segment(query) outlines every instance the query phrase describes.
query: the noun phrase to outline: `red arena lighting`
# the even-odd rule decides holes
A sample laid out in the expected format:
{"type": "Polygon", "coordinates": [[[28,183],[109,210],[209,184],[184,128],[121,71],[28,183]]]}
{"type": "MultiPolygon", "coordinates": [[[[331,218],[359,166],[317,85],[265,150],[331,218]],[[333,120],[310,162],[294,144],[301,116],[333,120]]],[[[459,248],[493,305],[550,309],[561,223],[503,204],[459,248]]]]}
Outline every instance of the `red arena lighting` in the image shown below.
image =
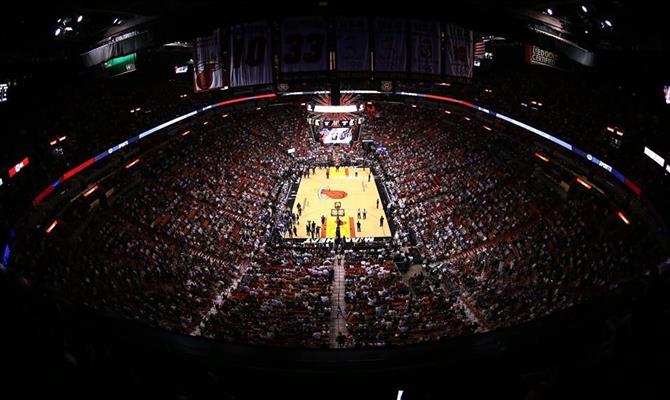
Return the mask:
{"type": "Polygon", "coordinates": [[[50,234],[53,230],[58,224],[59,223],[58,220],[54,220],[49,226],[46,230],[46,234],[50,234]]]}
{"type": "Polygon", "coordinates": [[[622,211],[618,211],[617,214],[618,217],[627,225],[631,224],[630,223],[630,221],[625,215],[622,211]]]}
{"type": "Polygon", "coordinates": [[[140,162],[140,158],[136,159],[130,163],[125,166],[125,169],[128,169],[132,167],[140,162]]]}
{"type": "Polygon", "coordinates": [[[549,158],[535,151],[534,156],[545,162],[549,162],[549,158]]]}
{"type": "Polygon", "coordinates": [[[95,185],[93,186],[84,192],[83,196],[86,197],[90,196],[90,195],[98,189],[98,185],[95,185]]]}
{"type": "Polygon", "coordinates": [[[578,183],[587,189],[592,189],[592,185],[586,181],[578,177],[577,176],[576,180],[578,183]]]}

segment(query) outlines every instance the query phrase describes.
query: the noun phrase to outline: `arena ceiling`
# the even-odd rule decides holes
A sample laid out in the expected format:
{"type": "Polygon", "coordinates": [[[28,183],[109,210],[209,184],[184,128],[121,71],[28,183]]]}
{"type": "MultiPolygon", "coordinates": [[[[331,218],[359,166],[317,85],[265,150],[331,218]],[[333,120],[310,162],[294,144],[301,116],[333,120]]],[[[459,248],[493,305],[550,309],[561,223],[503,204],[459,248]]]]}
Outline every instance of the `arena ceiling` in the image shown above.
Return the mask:
{"type": "MultiPolygon", "coordinates": [[[[206,34],[211,28],[238,21],[272,18],[283,15],[395,15],[434,18],[460,23],[482,34],[490,34],[532,43],[553,40],[547,31],[591,52],[615,55],[616,60],[609,63],[614,68],[630,68],[630,66],[621,67],[620,57],[633,58],[642,53],[650,53],[657,57],[670,49],[662,13],[654,13],[642,3],[629,1],[550,1],[508,0],[504,1],[480,0],[442,4],[437,12],[435,2],[426,0],[413,1],[411,8],[388,2],[368,2],[316,0],[293,2],[270,2],[252,7],[231,6],[228,2],[171,0],[166,2],[148,1],[114,1],[102,0],[93,2],[71,1],[41,6],[37,12],[25,3],[12,11],[13,16],[6,19],[0,27],[0,75],[11,75],[25,67],[41,66],[66,61],[77,61],[78,55],[88,50],[105,37],[128,28],[138,21],[149,19],[156,22],[151,27],[171,34],[180,39],[187,40],[206,34]],[[75,18],[80,15],[84,16],[84,22],[75,26],[75,30],[57,40],[54,36],[58,20],[65,17],[75,18]]],[[[638,63],[652,63],[658,60],[650,57],[638,57],[638,63]]]]}

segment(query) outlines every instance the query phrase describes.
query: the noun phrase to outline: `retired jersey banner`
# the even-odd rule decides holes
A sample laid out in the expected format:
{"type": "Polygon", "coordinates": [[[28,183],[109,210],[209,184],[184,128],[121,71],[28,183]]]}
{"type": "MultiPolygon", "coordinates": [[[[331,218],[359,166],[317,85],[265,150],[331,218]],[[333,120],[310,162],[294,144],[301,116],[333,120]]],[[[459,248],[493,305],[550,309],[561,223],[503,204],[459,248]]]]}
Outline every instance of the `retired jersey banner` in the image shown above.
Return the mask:
{"type": "Polygon", "coordinates": [[[406,72],[407,56],[406,27],[404,19],[394,18],[376,18],[374,21],[374,70],[382,72],[406,72]]]}
{"type": "Polygon", "coordinates": [[[221,88],[225,86],[224,77],[224,66],[222,59],[220,37],[220,32],[217,28],[211,36],[196,38],[194,49],[195,53],[194,60],[194,81],[195,91],[198,92],[221,88]]]}
{"type": "Polygon", "coordinates": [[[327,36],[327,27],[325,19],[320,17],[301,17],[297,18],[288,18],[283,21],[281,29],[281,71],[287,73],[298,72],[321,71],[326,71],[328,67],[327,36]]]}
{"type": "Polygon", "coordinates": [[[352,17],[348,18],[338,18],[336,25],[336,65],[338,70],[343,71],[366,71],[370,69],[370,57],[369,34],[368,20],[364,17],[352,17]]]}
{"type": "Polygon", "coordinates": [[[230,81],[232,87],[268,84],[272,82],[272,62],[270,32],[270,28],[268,24],[263,22],[258,23],[235,25],[231,27],[230,40],[230,81]]]}
{"type": "MultiPolygon", "coordinates": [[[[454,25],[446,25],[445,46],[445,74],[453,76],[471,78],[473,73],[474,55],[473,32],[454,25]]],[[[481,47],[483,48],[483,42],[481,47]]]]}
{"type": "Polygon", "coordinates": [[[411,53],[410,64],[410,71],[415,73],[436,74],[441,74],[440,37],[440,23],[436,21],[428,21],[412,20],[410,23],[410,49],[411,53]]]}

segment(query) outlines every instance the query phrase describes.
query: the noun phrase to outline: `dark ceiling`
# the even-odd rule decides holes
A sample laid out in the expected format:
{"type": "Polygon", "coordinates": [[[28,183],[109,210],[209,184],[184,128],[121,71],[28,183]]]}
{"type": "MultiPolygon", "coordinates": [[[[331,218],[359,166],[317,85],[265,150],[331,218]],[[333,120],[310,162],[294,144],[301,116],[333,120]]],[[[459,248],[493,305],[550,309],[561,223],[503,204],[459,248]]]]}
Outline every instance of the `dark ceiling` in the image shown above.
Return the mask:
{"type": "Polygon", "coordinates": [[[409,2],[388,1],[333,1],[329,0],[257,2],[185,1],[181,0],[153,1],[98,0],[94,1],[66,1],[54,4],[15,3],[0,25],[0,75],[13,67],[29,64],[43,64],[73,57],[95,44],[113,24],[116,18],[129,20],[136,16],[157,16],[162,25],[179,32],[187,39],[228,22],[291,15],[323,14],[328,15],[394,15],[438,18],[459,23],[481,32],[507,36],[512,38],[529,34],[528,24],[539,23],[564,31],[566,36],[579,45],[594,51],[635,53],[642,52],[661,53],[670,49],[664,13],[654,12],[652,8],[639,1],[550,1],[542,2],[525,0],[448,2],[413,0],[409,2]],[[59,18],[79,16],[84,15],[84,21],[64,39],[56,40],[54,33],[59,18]],[[606,20],[612,23],[611,27],[603,25],[606,20]]]}

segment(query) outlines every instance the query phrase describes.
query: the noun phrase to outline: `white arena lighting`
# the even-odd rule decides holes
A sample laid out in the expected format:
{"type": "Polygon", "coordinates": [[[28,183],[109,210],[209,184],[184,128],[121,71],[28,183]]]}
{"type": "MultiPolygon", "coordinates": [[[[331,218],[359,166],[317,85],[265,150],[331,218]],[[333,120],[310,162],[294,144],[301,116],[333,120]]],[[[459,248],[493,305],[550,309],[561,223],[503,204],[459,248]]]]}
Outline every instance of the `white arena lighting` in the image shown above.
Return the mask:
{"type": "Polygon", "coordinates": [[[644,154],[646,155],[659,165],[660,165],[662,168],[665,162],[664,158],[646,146],[644,149],[644,154]]]}
{"type": "Polygon", "coordinates": [[[337,106],[313,105],[313,112],[320,113],[354,113],[358,111],[358,107],[355,105],[343,105],[337,106]]]}

